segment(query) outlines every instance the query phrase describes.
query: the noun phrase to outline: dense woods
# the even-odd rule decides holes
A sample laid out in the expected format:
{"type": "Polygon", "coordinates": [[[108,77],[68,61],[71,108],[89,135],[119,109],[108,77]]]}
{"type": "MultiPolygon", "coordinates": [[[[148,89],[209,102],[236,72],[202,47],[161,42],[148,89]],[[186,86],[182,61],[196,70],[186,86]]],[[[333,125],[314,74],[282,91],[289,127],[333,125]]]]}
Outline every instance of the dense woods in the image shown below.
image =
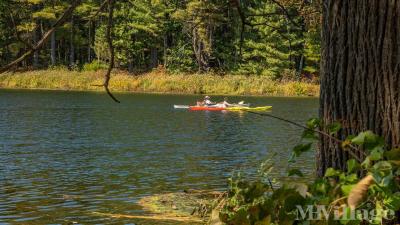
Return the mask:
{"type": "MultiPolygon", "coordinates": [[[[161,65],[171,72],[213,72],[249,75],[263,75],[275,78],[297,78],[302,74],[317,74],[319,69],[320,34],[320,4],[316,1],[302,1],[298,0],[272,1],[207,0],[203,1],[149,0],[143,1],[126,0],[115,2],[113,21],[113,44],[115,48],[115,67],[133,72],[145,72],[161,65]]],[[[63,66],[73,69],[90,69],[94,67],[103,67],[110,59],[106,37],[107,17],[107,8],[105,2],[98,0],[84,0],[78,5],[73,14],[50,35],[49,39],[41,49],[35,50],[30,56],[19,63],[18,68],[34,69],[63,66]]],[[[44,0],[33,0],[19,1],[5,0],[0,3],[0,46],[0,65],[4,65],[21,56],[35,45],[74,1],[44,0]]]]}

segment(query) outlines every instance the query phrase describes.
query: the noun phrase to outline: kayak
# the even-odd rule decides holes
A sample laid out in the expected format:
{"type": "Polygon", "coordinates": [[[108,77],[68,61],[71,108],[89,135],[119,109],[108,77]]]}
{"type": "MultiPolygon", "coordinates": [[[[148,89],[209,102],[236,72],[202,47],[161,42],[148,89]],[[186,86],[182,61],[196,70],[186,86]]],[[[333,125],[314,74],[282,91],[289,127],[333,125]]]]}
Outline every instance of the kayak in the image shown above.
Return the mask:
{"type": "Polygon", "coordinates": [[[232,111],[242,111],[240,110],[247,111],[264,111],[272,109],[272,106],[263,106],[261,107],[232,107],[226,108],[227,110],[232,111]]]}
{"type": "MultiPolygon", "coordinates": [[[[250,107],[250,104],[230,104],[229,108],[242,107],[250,107]]],[[[194,107],[196,106],[180,105],[174,105],[174,108],[177,109],[189,109],[190,107],[194,107]]],[[[218,107],[215,105],[211,105],[209,106],[201,106],[204,108],[221,108],[223,107],[218,107]]],[[[227,108],[222,108],[225,109],[227,108]]],[[[217,109],[216,111],[218,111],[217,109]]]]}
{"type": "Polygon", "coordinates": [[[222,111],[227,110],[227,108],[219,107],[215,107],[199,106],[189,106],[189,110],[194,111],[222,111]]]}
{"type": "Polygon", "coordinates": [[[268,110],[272,108],[272,106],[254,107],[230,107],[226,108],[220,107],[216,107],[198,106],[189,106],[189,110],[194,111],[242,111],[240,110],[247,111],[264,111],[268,110]]]}
{"type": "Polygon", "coordinates": [[[174,105],[174,108],[177,109],[187,109],[190,107],[186,105],[174,105]]]}

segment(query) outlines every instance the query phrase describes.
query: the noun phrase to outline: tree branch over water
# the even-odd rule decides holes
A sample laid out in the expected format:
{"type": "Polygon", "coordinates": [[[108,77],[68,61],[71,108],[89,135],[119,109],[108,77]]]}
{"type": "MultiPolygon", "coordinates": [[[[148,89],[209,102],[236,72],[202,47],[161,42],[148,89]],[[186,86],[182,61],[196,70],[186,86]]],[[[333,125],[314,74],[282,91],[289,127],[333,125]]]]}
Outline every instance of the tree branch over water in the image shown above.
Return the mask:
{"type": "MultiPolygon", "coordinates": [[[[81,2],[81,0],[75,0],[67,9],[43,36],[38,42],[31,46],[29,46],[29,50],[27,51],[21,56],[15,60],[8,64],[0,68],[0,74],[8,71],[20,63],[35,52],[41,49],[45,44],[48,40],[51,35],[57,28],[61,26],[66,22],[68,18],[72,16],[74,11],[81,2]]],[[[112,40],[113,19],[114,7],[115,3],[114,0],[105,0],[100,7],[93,18],[97,16],[105,7],[108,2],[108,21],[106,29],[106,37],[109,49],[110,56],[110,60],[107,72],[106,72],[104,81],[103,85],[107,93],[115,102],[120,103],[120,101],[113,96],[109,89],[109,83],[111,76],[111,72],[114,67],[114,61],[115,55],[112,40]]],[[[19,41],[25,43],[20,37],[17,30],[14,31],[19,41]]],[[[10,13],[14,28],[16,29],[16,25],[12,16],[10,13]]]]}
{"type": "Polygon", "coordinates": [[[108,22],[106,32],[106,37],[108,44],[110,56],[109,66],[107,71],[105,75],[105,79],[103,85],[107,93],[115,102],[120,103],[120,101],[110,92],[109,87],[109,83],[111,76],[111,72],[114,66],[115,56],[114,51],[114,47],[112,42],[113,26],[113,16],[115,0],[108,0],[108,22]]]}
{"type": "MultiPolygon", "coordinates": [[[[273,118],[296,126],[304,129],[318,133],[320,135],[327,137],[335,142],[339,144],[343,144],[345,142],[323,131],[315,129],[315,130],[290,120],[279,117],[274,115],[256,112],[247,110],[243,110],[243,111],[260,116],[273,118]]],[[[364,161],[356,154],[360,152],[362,156],[367,157],[366,153],[362,151],[358,148],[357,147],[350,144],[346,146],[350,147],[349,151],[348,151],[351,156],[359,162],[360,162],[364,161]]]]}
{"type": "Polygon", "coordinates": [[[31,55],[36,51],[41,49],[47,41],[51,35],[57,28],[58,27],[62,26],[72,14],[73,12],[76,8],[81,2],[81,0],[75,0],[71,5],[59,18],[43,36],[41,40],[40,40],[36,43],[26,52],[21,56],[15,60],[8,64],[0,68],[0,74],[10,70],[12,68],[17,65],[31,55]]]}

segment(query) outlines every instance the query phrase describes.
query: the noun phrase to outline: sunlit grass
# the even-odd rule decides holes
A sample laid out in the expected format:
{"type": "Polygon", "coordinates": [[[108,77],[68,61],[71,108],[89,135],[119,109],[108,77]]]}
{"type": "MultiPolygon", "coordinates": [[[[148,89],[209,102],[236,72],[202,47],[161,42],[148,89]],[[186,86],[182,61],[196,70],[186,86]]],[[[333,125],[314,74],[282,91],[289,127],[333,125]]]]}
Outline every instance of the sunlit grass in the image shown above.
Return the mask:
{"type": "MultiPolygon", "coordinates": [[[[113,72],[110,84],[110,89],[115,92],[146,92],[169,93],[204,94],[237,95],[257,95],[280,96],[317,96],[319,93],[319,85],[303,82],[280,82],[269,79],[268,77],[231,75],[221,76],[210,74],[175,74],[171,75],[157,70],[143,75],[135,76],[122,71],[117,71],[113,72]]],[[[102,90],[102,88],[95,85],[102,84],[103,80],[104,71],[98,71],[80,72],[56,69],[58,70],[41,70],[18,73],[8,73],[0,75],[0,87],[8,88],[47,89],[76,90],[102,90]]]]}

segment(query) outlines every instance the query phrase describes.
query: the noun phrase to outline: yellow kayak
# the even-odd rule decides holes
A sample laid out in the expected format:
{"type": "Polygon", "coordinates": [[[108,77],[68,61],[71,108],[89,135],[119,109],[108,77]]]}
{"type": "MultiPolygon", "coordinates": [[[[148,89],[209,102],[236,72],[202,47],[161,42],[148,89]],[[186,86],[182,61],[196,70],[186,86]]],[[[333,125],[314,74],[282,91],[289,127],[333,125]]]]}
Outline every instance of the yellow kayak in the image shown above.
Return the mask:
{"type": "Polygon", "coordinates": [[[247,111],[264,111],[272,109],[272,106],[263,106],[261,107],[230,107],[226,108],[226,110],[233,111],[242,111],[240,110],[247,111]]]}

